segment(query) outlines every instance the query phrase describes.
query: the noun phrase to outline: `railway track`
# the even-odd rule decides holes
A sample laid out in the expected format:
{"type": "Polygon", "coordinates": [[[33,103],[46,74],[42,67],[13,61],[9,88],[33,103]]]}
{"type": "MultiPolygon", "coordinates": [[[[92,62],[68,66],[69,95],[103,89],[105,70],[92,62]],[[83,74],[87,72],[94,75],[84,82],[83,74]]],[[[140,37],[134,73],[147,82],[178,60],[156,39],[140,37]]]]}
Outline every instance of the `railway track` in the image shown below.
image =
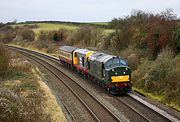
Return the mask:
{"type": "MultiPolygon", "coordinates": [[[[80,86],[78,83],[74,82],[74,80],[69,77],[56,67],[55,67],[51,64],[42,59],[36,55],[33,55],[32,52],[30,53],[22,49],[15,49],[14,47],[15,50],[20,52],[27,57],[33,60],[38,63],[42,66],[48,70],[62,82],[76,97],[82,104],[92,116],[95,120],[99,122],[104,121],[112,122],[117,121],[121,121],[121,119],[119,118],[110,111],[105,105],[98,101],[98,99],[88,91],[80,86]],[[62,80],[62,77],[66,77],[66,81],[62,80]]],[[[73,117],[72,117],[73,119],[75,118],[73,117]]]]}
{"type": "Polygon", "coordinates": [[[115,99],[118,101],[117,104],[120,103],[124,104],[124,105],[128,111],[131,111],[136,118],[137,120],[137,118],[143,121],[143,122],[145,121],[150,122],[154,121],[153,122],[157,121],[160,122],[170,122],[171,120],[155,111],[149,108],[145,105],[134,99],[127,95],[127,96],[116,97],[115,99]]]}
{"type": "MultiPolygon", "coordinates": [[[[109,108],[104,105],[100,102],[98,100],[95,96],[85,89],[81,87],[81,86],[68,76],[67,75],[63,73],[57,68],[46,62],[46,65],[44,64],[44,68],[45,66],[47,70],[48,69],[50,66],[55,68],[51,69],[53,68],[49,68],[49,69],[53,70],[50,72],[54,72],[54,70],[56,70],[62,74],[61,76],[63,77],[67,77],[69,80],[70,78],[69,83],[66,83],[67,81],[66,82],[62,81],[59,74],[57,76],[57,73],[53,73],[54,75],[58,77],[61,82],[65,82],[64,83],[67,87],[71,87],[69,89],[79,100],[86,108],[92,116],[96,121],[121,121],[121,119],[117,117],[119,116],[113,114],[109,108]],[[47,65],[48,65],[49,65],[48,68],[47,65]],[[75,92],[79,91],[78,92],[78,93],[75,92]],[[96,102],[96,105],[93,105],[95,104],[96,102]],[[93,104],[91,104],[92,102],[93,104]]],[[[141,111],[138,110],[137,107],[134,106],[127,103],[127,99],[133,99],[136,100],[133,98],[129,98],[132,96],[130,95],[129,94],[128,98],[123,98],[115,97],[113,96],[112,98],[118,101],[122,104],[124,104],[129,111],[134,113],[134,116],[140,118],[140,121],[154,121],[152,118],[146,115],[141,111]]],[[[39,63],[40,63],[44,62],[45,64],[44,60],[43,59],[44,59],[48,59],[49,61],[59,63],[58,59],[53,58],[55,57],[44,55],[46,54],[40,54],[40,53],[29,50],[18,48],[13,48],[15,49],[20,51],[24,50],[24,53],[29,54],[25,56],[31,55],[30,57],[32,58],[32,52],[34,55],[34,57],[39,58],[39,63]],[[43,58],[42,60],[42,56],[43,58]]],[[[142,105],[140,106],[147,107],[146,110],[152,111],[148,113],[155,114],[161,118],[160,121],[179,121],[178,119],[174,118],[172,120],[171,116],[170,118],[165,115],[163,115],[149,108],[145,105],[141,103],[138,103],[142,105]]],[[[10,47],[12,48],[14,47],[10,47]]],[[[36,60],[35,58],[34,60],[36,60]]],[[[130,100],[132,101],[134,100],[130,100]]],[[[137,100],[136,102],[138,102],[137,100]]]]}

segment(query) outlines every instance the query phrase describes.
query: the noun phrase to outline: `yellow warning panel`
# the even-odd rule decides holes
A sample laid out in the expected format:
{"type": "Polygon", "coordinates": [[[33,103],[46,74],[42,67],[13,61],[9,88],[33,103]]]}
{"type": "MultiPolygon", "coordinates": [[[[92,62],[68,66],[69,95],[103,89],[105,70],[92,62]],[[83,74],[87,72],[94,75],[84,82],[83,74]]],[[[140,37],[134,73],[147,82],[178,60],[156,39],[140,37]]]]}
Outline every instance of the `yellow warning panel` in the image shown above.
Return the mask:
{"type": "Polygon", "coordinates": [[[130,75],[124,75],[122,76],[111,76],[112,82],[119,82],[130,81],[129,76],[130,75]]]}

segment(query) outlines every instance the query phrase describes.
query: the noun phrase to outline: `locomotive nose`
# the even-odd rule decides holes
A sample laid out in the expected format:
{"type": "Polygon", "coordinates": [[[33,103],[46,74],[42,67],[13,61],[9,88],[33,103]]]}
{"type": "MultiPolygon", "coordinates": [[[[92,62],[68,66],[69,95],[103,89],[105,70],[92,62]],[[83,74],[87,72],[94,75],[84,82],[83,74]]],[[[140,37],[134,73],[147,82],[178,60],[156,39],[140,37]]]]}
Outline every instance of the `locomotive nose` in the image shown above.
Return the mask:
{"type": "Polygon", "coordinates": [[[130,75],[131,73],[131,69],[128,67],[122,66],[118,66],[120,67],[115,67],[110,70],[110,74],[113,76],[117,76],[126,75],[130,75]]]}

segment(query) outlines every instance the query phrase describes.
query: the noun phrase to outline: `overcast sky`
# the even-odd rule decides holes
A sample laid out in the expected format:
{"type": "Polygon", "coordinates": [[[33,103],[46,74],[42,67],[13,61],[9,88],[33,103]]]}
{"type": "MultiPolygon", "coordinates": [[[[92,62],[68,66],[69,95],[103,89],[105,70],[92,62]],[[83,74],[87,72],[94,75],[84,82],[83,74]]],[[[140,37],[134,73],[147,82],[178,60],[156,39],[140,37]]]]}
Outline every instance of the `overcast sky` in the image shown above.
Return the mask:
{"type": "Polygon", "coordinates": [[[22,21],[33,20],[48,20],[67,21],[86,22],[109,21],[113,18],[122,17],[129,15],[133,9],[146,11],[147,12],[159,13],[163,11],[168,8],[172,8],[177,16],[180,17],[180,0],[0,0],[0,22],[9,22],[14,20],[18,20],[18,22],[22,21]]]}

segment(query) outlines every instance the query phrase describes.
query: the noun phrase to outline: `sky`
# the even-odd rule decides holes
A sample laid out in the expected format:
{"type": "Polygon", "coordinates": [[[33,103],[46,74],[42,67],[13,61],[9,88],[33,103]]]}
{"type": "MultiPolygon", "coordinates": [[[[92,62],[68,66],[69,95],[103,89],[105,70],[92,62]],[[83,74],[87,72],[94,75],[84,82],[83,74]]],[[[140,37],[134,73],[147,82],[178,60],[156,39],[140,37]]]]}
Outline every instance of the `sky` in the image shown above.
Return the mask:
{"type": "Polygon", "coordinates": [[[174,12],[177,16],[179,19],[180,15],[180,0],[0,0],[0,22],[6,23],[7,22],[11,22],[15,20],[19,22],[28,21],[46,21],[50,20],[55,21],[62,21],[85,22],[103,22],[110,21],[114,18],[124,17],[131,14],[131,13],[133,9],[137,10],[141,10],[146,12],[159,13],[166,10],[168,8],[172,8],[174,12]]]}

